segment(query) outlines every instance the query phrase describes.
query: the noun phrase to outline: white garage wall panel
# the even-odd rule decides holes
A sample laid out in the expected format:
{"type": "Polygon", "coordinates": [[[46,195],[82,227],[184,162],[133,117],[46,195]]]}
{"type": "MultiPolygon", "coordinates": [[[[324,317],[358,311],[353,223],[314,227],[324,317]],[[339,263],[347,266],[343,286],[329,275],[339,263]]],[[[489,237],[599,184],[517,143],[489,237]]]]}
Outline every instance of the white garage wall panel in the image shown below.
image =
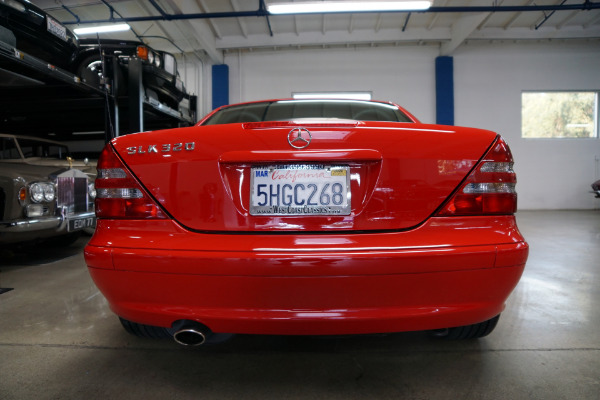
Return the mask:
{"type": "MultiPolygon", "coordinates": [[[[519,209],[583,209],[598,208],[600,202],[589,192],[592,181],[600,178],[600,139],[521,139],[521,91],[526,90],[600,90],[600,49],[597,43],[571,43],[545,44],[535,43],[462,46],[454,56],[455,124],[493,130],[503,135],[510,144],[517,162],[519,209]]],[[[394,101],[404,106],[422,121],[428,123],[435,123],[435,59],[439,53],[438,47],[430,46],[389,47],[372,48],[323,49],[229,53],[224,58],[230,69],[230,102],[289,97],[294,92],[319,91],[372,91],[374,99],[394,101]]]]}
{"type": "Polygon", "coordinates": [[[266,52],[262,51],[228,55],[225,59],[230,68],[230,102],[289,97],[293,92],[332,91],[371,91],[374,99],[394,101],[404,106],[420,119],[431,122],[435,117],[435,110],[431,107],[435,100],[434,61],[438,51],[435,47],[406,47],[360,48],[354,49],[325,49],[266,52]]]}
{"type": "Polygon", "coordinates": [[[558,90],[600,90],[600,48],[597,43],[581,44],[571,42],[543,44],[537,43],[487,46],[471,45],[461,47],[454,56],[455,92],[455,123],[495,130],[506,138],[515,156],[518,181],[519,209],[584,209],[597,208],[600,203],[589,191],[591,182],[600,178],[600,139],[521,139],[521,93],[525,90],[553,91],[558,90]]]}

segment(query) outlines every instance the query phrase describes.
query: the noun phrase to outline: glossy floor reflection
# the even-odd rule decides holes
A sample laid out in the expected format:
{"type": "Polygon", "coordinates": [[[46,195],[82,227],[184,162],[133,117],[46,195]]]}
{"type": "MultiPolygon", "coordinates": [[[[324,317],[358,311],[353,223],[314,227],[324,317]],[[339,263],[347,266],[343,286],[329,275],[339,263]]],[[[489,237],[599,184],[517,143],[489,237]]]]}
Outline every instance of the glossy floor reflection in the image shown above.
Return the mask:
{"type": "Polygon", "coordinates": [[[238,335],[226,344],[191,349],[182,347],[169,340],[145,340],[127,335],[89,278],[81,253],[85,240],[63,249],[47,248],[0,250],[0,288],[15,288],[0,295],[0,399],[91,399],[238,398],[251,399],[280,398],[507,399],[600,399],[600,394],[600,212],[595,211],[518,212],[519,225],[531,247],[530,258],[523,279],[511,297],[496,329],[489,337],[476,341],[440,341],[420,332],[335,338],[238,335]]]}

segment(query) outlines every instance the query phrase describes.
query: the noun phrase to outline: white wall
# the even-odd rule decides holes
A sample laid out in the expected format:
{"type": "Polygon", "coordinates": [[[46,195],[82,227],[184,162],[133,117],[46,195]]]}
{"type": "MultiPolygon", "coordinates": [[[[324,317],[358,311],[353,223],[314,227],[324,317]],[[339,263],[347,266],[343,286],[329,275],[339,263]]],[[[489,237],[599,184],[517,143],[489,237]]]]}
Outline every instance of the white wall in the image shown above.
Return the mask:
{"type": "MultiPolygon", "coordinates": [[[[598,207],[600,203],[589,192],[592,181],[600,178],[600,139],[558,140],[546,140],[520,139],[521,90],[600,90],[600,49],[597,42],[585,44],[571,44],[532,44],[467,45],[460,48],[454,56],[455,96],[455,124],[494,130],[503,135],[509,142],[516,160],[520,209],[581,209],[598,207]]],[[[265,51],[232,53],[226,55],[225,62],[230,68],[230,103],[261,99],[290,97],[292,92],[315,91],[371,91],[375,99],[393,101],[405,107],[425,123],[435,123],[435,60],[439,48],[430,46],[355,48],[265,51]]]]}
{"type": "Polygon", "coordinates": [[[431,122],[435,120],[435,83],[434,79],[435,69],[434,61],[438,51],[435,47],[411,47],[374,48],[364,47],[345,49],[323,49],[233,53],[224,58],[230,69],[230,102],[277,98],[289,98],[293,92],[322,91],[371,91],[374,99],[395,101],[408,109],[420,119],[431,122]]]}
{"type": "Polygon", "coordinates": [[[590,192],[590,183],[600,178],[600,139],[521,139],[521,91],[526,90],[600,90],[600,48],[597,43],[582,44],[572,43],[541,44],[537,43],[487,46],[469,45],[461,47],[454,56],[455,88],[455,124],[462,125],[484,127],[502,134],[508,141],[516,161],[515,167],[518,177],[519,209],[576,209],[597,208],[600,203],[590,192]]]}

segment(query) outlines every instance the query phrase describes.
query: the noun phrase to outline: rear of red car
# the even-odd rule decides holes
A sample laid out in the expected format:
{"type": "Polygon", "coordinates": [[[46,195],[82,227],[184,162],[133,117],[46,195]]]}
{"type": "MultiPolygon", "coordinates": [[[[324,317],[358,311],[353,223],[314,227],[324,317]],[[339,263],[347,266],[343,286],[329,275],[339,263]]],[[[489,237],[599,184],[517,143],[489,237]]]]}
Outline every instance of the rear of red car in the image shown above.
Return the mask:
{"type": "Polygon", "coordinates": [[[529,248],[515,225],[516,183],[511,152],[501,137],[491,131],[421,124],[398,106],[382,103],[272,101],[227,107],[210,115],[196,127],[136,134],[118,138],[105,147],[98,164],[96,233],[84,252],[92,277],[128,330],[142,335],[148,327],[173,334],[186,344],[197,331],[203,339],[210,332],[273,334],[351,334],[443,329],[457,337],[480,337],[490,332],[523,271],[529,248]]]}

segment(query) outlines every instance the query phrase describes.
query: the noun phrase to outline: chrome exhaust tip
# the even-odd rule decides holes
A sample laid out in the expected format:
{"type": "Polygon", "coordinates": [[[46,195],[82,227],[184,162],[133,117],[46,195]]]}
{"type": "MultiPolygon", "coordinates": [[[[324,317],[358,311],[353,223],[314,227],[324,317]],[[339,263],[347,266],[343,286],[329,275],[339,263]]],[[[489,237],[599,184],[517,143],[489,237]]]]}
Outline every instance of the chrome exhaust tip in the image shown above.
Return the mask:
{"type": "Polygon", "coordinates": [[[179,330],[173,334],[174,340],[178,343],[185,346],[199,346],[203,344],[206,340],[206,334],[199,330],[192,328],[186,328],[179,330]]]}
{"type": "Polygon", "coordinates": [[[174,322],[171,331],[174,341],[185,346],[199,346],[203,344],[213,335],[211,330],[206,326],[196,321],[190,320],[179,320],[174,322]]]}

